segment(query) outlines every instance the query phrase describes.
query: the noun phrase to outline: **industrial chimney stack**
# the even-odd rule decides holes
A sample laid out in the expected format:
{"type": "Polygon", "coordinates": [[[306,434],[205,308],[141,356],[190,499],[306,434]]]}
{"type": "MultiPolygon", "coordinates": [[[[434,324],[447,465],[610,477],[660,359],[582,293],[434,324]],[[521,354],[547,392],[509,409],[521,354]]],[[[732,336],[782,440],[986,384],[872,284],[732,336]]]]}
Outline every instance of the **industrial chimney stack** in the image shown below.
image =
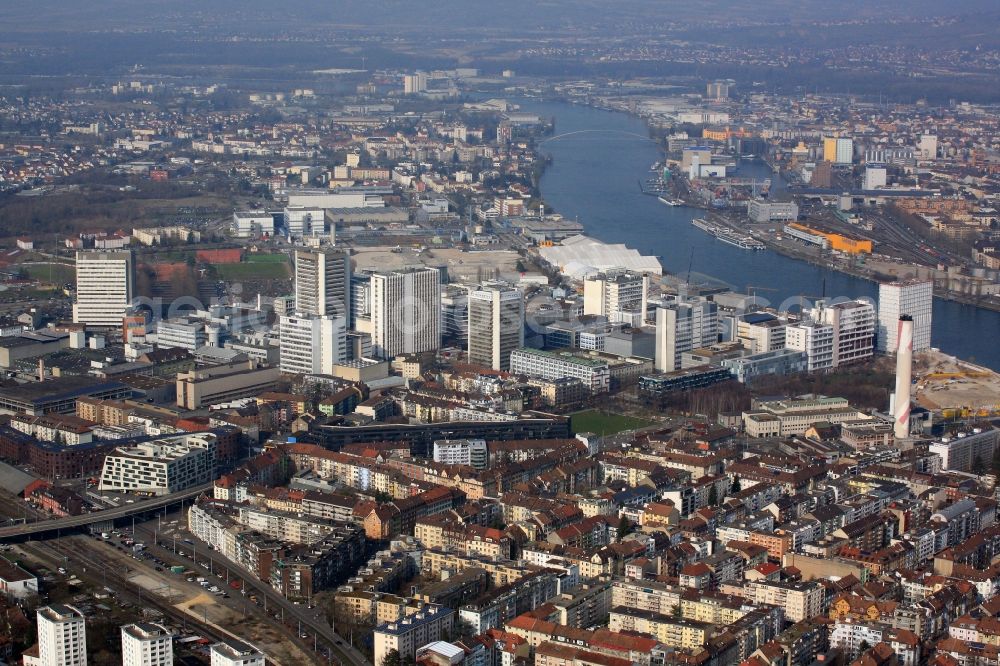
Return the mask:
{"type": "Polygon", "coordinates": [[[896,378],[893,415],[894,419],[894,435],[897,440],[907,439],[910,434],[911,391],[912,371],[913,339],[913,321],[910,315],[901,315],[898,324],[898,345],[896,351],[896,378]]]}

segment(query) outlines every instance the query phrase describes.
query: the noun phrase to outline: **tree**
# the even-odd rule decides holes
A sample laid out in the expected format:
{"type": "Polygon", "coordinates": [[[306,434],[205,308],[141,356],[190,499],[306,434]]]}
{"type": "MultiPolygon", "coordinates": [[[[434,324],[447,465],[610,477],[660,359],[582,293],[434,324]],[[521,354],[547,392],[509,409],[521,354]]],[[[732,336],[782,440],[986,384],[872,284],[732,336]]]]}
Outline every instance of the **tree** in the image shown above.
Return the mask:
{"type": "Polygon", "coordinates": [[[992,460],[992,468],[994,472],[1000,474],[1000,447],[996,447],[992,460]]]}
{"type": "Polygon", "coordinates": [[[739,477],[734,477],[734,479],[731,488],[731,493],[738,493],[741,489],[741,485],[739,477]]]}
{"type": "Polygon", "coordinates": [[[971,471],[978,476],[984,474],[986,471],[986,467],[983,459],[981,454],[977,454],[974,458],[972,465],[971,471]]]}
{"type": "Polygon", "coordinates": [[[710,489],[708,497],[708,506],[714,506],[718,505],[719,501],[718,491],[716,486],[714,482],[710,489]]]}
{"type": "Polygon", "coordinates": [[[402,666],[402,661],[401,656],[398,650],[394,649],[386,653],[382,660],[380,666],[402,666]]]}
{"type": "Polygon", "coordinates": [[[628,534],[632,531],[632,523],[624,515],[620,519],[617,530],[617,540],[620,541],[628,534]]]}

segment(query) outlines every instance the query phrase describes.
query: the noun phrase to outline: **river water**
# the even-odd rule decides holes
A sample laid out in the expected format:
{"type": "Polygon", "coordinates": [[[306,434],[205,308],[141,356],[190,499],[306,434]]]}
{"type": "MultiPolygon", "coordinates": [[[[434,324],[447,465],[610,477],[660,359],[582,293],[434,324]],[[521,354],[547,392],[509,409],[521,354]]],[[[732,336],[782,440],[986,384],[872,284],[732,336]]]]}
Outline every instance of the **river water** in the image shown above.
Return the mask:
{"type": "MultiPolygon", "coordinates": [[[[758,288],[757,297],[778,305],[801,296],[811,301],[824,294],[829,298],[877,298],[877,284],[777,254],[773,250],[750,252],[723,243],[689,224],[693,218],[704,214],[700,210],[666,206],[652,196],[641,194],[638,183],[652,176],[648,168],[663,158],[654,142],[642,138],[649,133],[641,120],[624,113],[559,102],[520,100],[522,110],[555,119],[555,136],[573,132],[579,133],[546,141],[540,149],[553,158],[541,181],[542,196],[549,208],[583,224],[587,234],[606,242],[623,243],[646,254],[659,256],[666,271],[685,277],[690,262],[692,281],[722,283],[743,294],[749,285],[758,288]]],[[[1000,371],[1000,313],[935,298],[933,314],[932,344],[946,352],[1000,371]]],[[[771,171],[763,164],[742,162],[738,176],[768,178],[771,171]]]]}

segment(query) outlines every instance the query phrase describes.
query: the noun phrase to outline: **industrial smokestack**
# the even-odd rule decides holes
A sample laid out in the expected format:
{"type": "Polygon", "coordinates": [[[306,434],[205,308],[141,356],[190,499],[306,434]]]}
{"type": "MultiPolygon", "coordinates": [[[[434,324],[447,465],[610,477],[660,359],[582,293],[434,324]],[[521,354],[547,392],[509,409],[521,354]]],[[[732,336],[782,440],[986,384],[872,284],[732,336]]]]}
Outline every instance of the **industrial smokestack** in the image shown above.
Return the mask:
{"type": "Polygon", "coordinates": [[[894,419],[894,435],[897,440],[906,439],[910,436],[909,428],[911,405],[912,356],[913,348],[913,321],[910,315],[901,315],[898,324],[898,328],[896,356],[896,378],[893,415],[894,419]]]}

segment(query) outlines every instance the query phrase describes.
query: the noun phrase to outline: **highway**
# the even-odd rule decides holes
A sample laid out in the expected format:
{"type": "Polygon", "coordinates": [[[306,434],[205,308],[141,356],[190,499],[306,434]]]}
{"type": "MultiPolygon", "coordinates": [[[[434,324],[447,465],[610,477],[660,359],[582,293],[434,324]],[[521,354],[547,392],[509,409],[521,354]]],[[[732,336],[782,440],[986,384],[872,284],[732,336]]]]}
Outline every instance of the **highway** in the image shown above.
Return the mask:
{"type": "Polygon", "coordinates": [[[212,489],[214,483],[210,482],[180,492],[160,496],[147,500],[112,508],[80,515],[28,523],[0,528],[0,541],[7,539],[15,539],[63,530],[69,530],[97,523],[114,520],[161,509],[172,504],[194,498],[212,489]]]}

